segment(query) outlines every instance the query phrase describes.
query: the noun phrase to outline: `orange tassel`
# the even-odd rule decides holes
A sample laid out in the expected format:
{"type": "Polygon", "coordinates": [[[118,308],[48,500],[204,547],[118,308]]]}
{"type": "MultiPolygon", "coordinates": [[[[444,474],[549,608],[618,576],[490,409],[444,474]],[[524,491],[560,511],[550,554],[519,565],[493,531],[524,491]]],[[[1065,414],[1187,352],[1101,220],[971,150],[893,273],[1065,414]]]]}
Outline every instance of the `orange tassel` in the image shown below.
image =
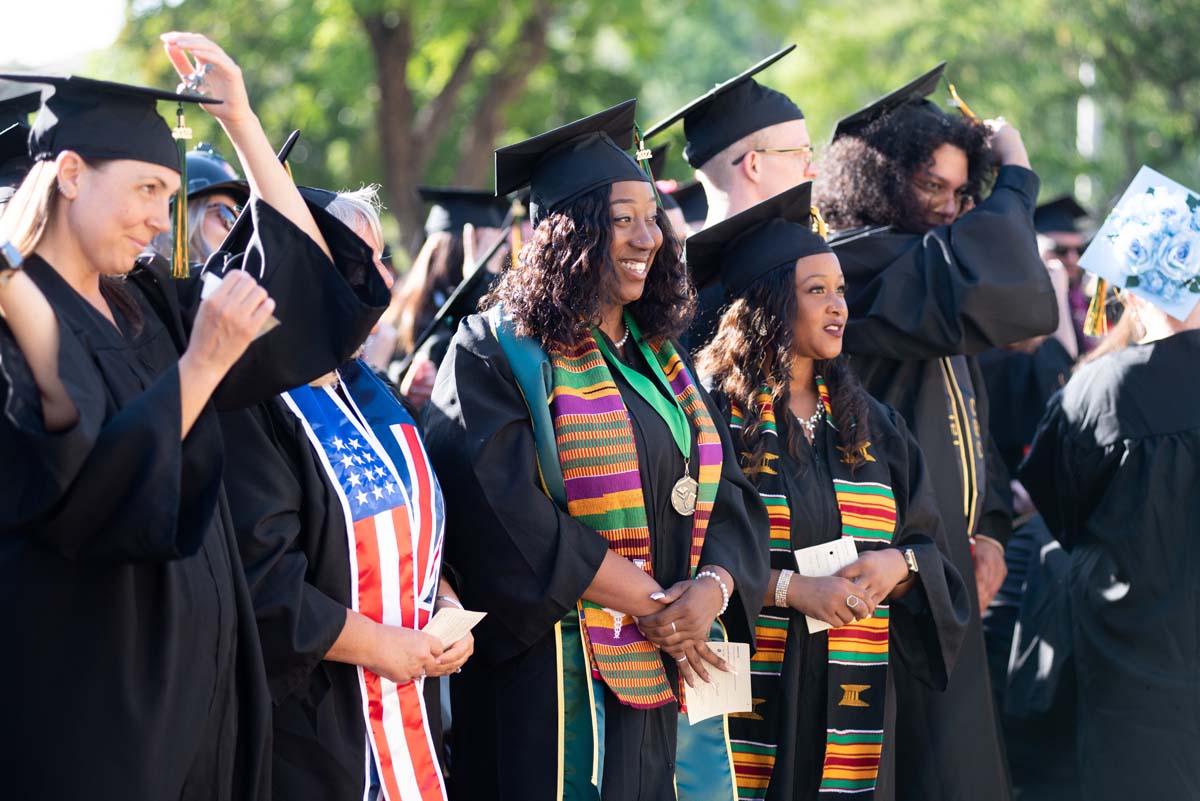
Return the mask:
{"type": "Polygon", "coordinates": [[[1109,330],[1106,306],[1107,305],[1108,283],[1104,278],[1098,278],[1095,293],[1090,302],[1083,329],[1085,335],[1095,337],[1106,336],[1109,330]]]}

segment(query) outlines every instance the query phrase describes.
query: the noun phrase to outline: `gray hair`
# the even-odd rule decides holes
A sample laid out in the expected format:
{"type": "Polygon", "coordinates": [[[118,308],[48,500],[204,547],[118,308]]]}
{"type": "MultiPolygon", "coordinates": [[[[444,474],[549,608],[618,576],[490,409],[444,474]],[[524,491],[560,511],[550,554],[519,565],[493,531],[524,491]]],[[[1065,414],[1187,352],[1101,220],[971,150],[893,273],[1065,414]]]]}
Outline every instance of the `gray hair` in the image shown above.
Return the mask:
{"type": "Polygon", "coordinates": [[[380,216],[383,206],[379,196],[380,185],[370,184],[353,191],[338,192],[335,198],[325,210],[334,217],[360,235],[364,232],[370,233],[381,247],[384,241],[380,216]]]}

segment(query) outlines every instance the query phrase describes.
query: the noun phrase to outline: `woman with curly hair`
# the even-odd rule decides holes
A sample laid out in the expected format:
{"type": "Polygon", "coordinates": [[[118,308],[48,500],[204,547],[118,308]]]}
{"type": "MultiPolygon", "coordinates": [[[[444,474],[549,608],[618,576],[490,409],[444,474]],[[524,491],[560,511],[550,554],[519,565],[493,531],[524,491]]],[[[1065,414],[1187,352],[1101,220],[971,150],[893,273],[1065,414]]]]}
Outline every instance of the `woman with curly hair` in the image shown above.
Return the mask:
{"type": "Polygon", "coordinates": [[[1004,545],[1011,532],[1007,475],[988,438],[988,398],[975,353],[1053,332],[1057,324],[1057,304],[1052,282],[1039,256],[1032,216],[1039,186],[1018,132],[998,119],[986,124],[944,113],[928,99],[940,82],[944,65],[839,122],[815,187],[816,200],[838,232],[830,242],[846,276],[849,316],[843,342],[868,393],[894,407],[908,421],[926,457],[953,561],[967,581],[974,612],[956,671],[944,693],[931,692],[900,670],[896,674],[902,731],[897,738],[897,784],[915,796],[935,801],[963,798],[1002,801],[1009,798],[1007,770],[996,727],[980,618],[1005,576],[1004,545]],[[999,164],[989,196],[982,196],[995,164],[999,164]]]}
{"type": "Polygon", "coordinates": [[[757,626],[757,648],[751,664],[755,714],[729,720],[740,796],[793,801],[852,791],[856,798],[892,799],[898,795],[893,781],[896,702],[889,656],[896,656],[933,688],[945,687],[970,613],[962,580],[946,554],[942,526],[920,449],[900,414],[870,397],[860,386],[841,351],[846,318],[845,285],[836,255],[810,227],[810,182],[753,207],[688,239],[688,262],[700,285],[721,278],[729,302],[713,341],[697,356],[701,373],[711,382],[714,400],[729,419],[735,451],[770,510],[771,574],[757,626]],[[794,551],[847,538],[853,542],[858,558],[828,577],[799,576],[794,551]]]}
{"type": "Polygon", "coordinates": [[[451,798],[533,799],[596,798],[612,801],[731,798],[735,789],[723,716],[690,727],[678,714],[686,690],[727,666],[707,643],[725,638],[721,614],[730,639],[749,643],[767,580],[766,511],[739,469],[726,430],[673,340],[687,323],[694,297],[672,235],[649,179],[625,150],[633,138],[633,100],[497,152],[497,191],[503,194],[530,183],[533,236],[485,303],[489,309],[462,322],[443,365],[430,404],[426,442],[447,499],[447,561],[455,566],[463,603],[489,613],[476,632],[477,656],[451,684],[454,727],[450,784],[451,798]]]}

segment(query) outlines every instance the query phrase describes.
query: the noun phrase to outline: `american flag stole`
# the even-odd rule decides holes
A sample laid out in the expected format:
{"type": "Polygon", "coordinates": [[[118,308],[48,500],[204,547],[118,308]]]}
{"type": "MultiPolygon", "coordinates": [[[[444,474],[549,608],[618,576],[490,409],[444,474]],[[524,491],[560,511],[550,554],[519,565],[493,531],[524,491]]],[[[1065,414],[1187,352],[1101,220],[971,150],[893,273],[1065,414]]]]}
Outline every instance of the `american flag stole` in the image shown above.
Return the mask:
{"type": "MultiPolygon", "coordinates": [[[[864,799],[873,798],[882,747],[888,652],[888,607],[881,604],[871,618],[829,630],[826,750],[819,792],[824,799],[852,794],[864,799]]],[[[755,712],[730,718],[731,740],[739,801],[763,801],[774,769],[781,727],[793,725],[788,710],[781,709],[781,677],[792,612],[770,607],[756,620],[756,651],[750,659],[755,712]]],[[[770,545],[773,569],[795,569],[790,530],[790,508],[783,477],[779,475],[780,442],[771,392],[763,387],[754,399],[759,412],[758,433],[765,438],[765,456],[753,464],[744,444],[745,411],[730,400],[730,429],[748,475],[754,480],[771,518],[770,545]]],[[[839,459],[830,463],[842,534],[869,548],[890,544],[896,528],[896,506],[887,469],[873,460],[859,468],[859,481],[839,459]]],[[[826,423],[816,436],[825,436],[826,453],[839,454],[830,398],[823,379],[817,378],[819,401],[826,414],[826,423]]]]}
{"type": "MultiPolygon", "coordinates": [[[[420,629],[431,619],[440,575],[445,520],[442,494],[412,418],[383,382],[362,362],[354,361],[339,370],[345,398],[331,387],[299,387],[280,396],[300,421],[341,504],[347,530],[352,609],[382,624],[420,629]]],[[[387,801],[444,801],[446,793],[428,724],[420,680],[399,685],[360,666],[358,670],[367,738],[387,801]]],[[[370,772],[364,759],[365,783],[370,785],[370,772]]]]}
{"type": "MultiPolygon", "coordinates": [[[[652,575],[649,531],[632,425],[619,390],[595,341],[590,336],[576,346],[549,352],[553,381],[549,401],[569,513],[607,538],[612,549],[652,575]]],[[[582,632],[593,669],[622,703],[637,708],[657,707],[676,700],[658,650],[642,636],[632,618],[581,600],[578,605],[582,632]]],[[[668,383],[697,434],[697,451],[699,492],[693,517],[690,574],[697,568],[720,477],[722,453],[719,435],[691,376],[670,342],[651,348],[668,383]]]]}

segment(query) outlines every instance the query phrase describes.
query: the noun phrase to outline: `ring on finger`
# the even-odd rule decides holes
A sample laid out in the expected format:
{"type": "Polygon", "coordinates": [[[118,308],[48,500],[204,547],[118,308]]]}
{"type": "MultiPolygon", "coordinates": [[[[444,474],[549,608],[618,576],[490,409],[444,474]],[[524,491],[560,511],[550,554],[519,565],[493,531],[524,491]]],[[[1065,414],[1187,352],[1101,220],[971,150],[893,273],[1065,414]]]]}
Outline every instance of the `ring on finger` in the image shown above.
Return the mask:
{"type": "Polygon", "coordinates": [[[851,594],[846,597],[845,602],[847,606],[852,609],[856,608],[861,602],[859,597],[855,595],[851,594]]]}
{"type": "Polygon", "coordinates": [[[677,633],[676,623],[672,620],[670,624],[671,625],[672,631],[673,634],[677,633]]]}
{"type": "Polygon", "coordinates": [[[684,656],[677,659],[676,660],[677,663],[684,663],[688,661],[688,657],[684,656]]]}

